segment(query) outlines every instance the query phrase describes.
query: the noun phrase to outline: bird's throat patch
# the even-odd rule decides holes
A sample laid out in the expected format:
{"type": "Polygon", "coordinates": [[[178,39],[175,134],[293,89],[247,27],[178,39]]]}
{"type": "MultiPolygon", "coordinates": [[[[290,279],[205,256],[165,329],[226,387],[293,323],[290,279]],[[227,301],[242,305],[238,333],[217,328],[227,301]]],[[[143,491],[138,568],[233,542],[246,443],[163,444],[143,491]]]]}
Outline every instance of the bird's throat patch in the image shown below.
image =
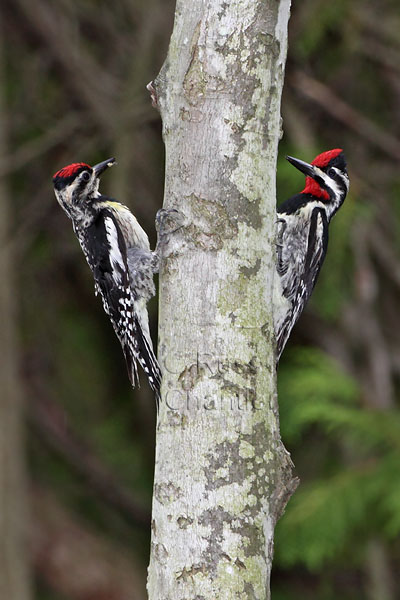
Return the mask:
{"type": "Polygon", "coordinates": [[[329,200],[329,195],[327,191],[321,188],[321,186],[311,177],[306,177],[306,183],[305,187],[302,191],[302,193],[311,195],[322,199],[329,200]]]}

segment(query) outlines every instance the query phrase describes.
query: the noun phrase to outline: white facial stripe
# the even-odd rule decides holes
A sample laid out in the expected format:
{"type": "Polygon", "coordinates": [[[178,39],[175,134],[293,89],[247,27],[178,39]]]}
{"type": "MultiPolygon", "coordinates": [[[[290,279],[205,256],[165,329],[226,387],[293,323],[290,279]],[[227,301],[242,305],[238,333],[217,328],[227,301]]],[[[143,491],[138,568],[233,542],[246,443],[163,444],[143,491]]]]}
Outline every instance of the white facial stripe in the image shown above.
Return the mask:
{"type": "Polygon", "coordinates": [[[349,190],[349,184],[350,186],[349,178],[347,175],[335,167],[334,168],[334,169],[337,174],[343,181],[346,187],[347,191],[349,190]]]}
{"type": "Polygon", "coordinates": [[[98,191],[100,182],[98,178],[92,172],[90,181],[85,181],[83,178],[83,174],[88,171],[84,171],[77,177],[71,185],[71,193],[74,193],[76,188],[82,186],[82,183],[85,187],[85,199],[95,196],[100,195],[98,191]]]}
{"type": "MultiPolygon", "coordinates": [[[[324,184],[328,189],[332,190],[332,193],[335,198],[339,198],[341,197],[343,193],[333,178],[330,177],[319,168],[315,166],[315,171],[316,175],[323,180],[324,184]]],[[[337,171],[337,169],[334,170],[337,171]]]]}

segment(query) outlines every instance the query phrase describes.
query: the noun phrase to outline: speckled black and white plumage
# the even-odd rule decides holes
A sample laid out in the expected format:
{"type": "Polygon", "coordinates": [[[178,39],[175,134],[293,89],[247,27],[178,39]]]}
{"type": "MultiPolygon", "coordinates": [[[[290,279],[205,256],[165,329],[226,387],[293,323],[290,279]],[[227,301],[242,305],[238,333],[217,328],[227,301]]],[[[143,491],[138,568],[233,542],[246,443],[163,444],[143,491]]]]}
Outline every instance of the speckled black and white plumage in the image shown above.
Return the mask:
{"type": "Polygon", "coordinates": [[[349,188],[349,182],[344,155],[341,149],[335,149],[317,156],[311,164],[288,157],[289,161],[307,176],[305,189],[300,193],[290,198],[280,205],[277,212],[277,275],[274,288],[275,328],[277,347],[277,362],[280,357],[292,330],[312,293],[326,255],[328,243],[328,231],[330,220],[343,203],[349,188]]]}
{"type": "Polygon", "coordinates": [[[114,163],[113,158],[92,168],[84,163],[77,163],[64,168],[56,173],[53,179],[56,197],[60,204],[72,221],[74,230],[94,277],[96,295],[100,293],[105,311],[108,315],[122,347],[127,365],[129,378],[133,386],[138,382],[137,361],[145,371],[158,402],[160,393],[161,373],[153,349],[148,323],[147,302],[155,293],[153,274],[158,270],[158,256],[150,250],[148,238],[129,209],[120,203],[99,193],[98,188],[100,175],[106,168],[114,163]]]}

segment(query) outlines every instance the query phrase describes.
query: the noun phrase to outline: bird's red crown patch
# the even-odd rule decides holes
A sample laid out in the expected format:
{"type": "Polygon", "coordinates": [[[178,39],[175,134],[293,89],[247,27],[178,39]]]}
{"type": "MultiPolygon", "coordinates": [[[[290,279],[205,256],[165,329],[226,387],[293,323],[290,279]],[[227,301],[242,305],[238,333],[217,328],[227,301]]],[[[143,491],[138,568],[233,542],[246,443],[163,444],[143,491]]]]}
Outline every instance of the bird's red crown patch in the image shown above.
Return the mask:
{"type": "MultiPolygon", "coordinates": [[[[309,194],[316,197],[328,200],[329,199],[329,195],[326,190],[322,189],[318,183],[311,177],[307,176],[306,179],[306,185],[302,193],[309,194]]],[[[335,158],[344,151],[341,149],[332,149],[332,150],[324,152],[320,154],[313,160],[311,164],[320,168],[324,168],[335,158]]]]}
{"type": "Polygon", "coordinates": [[[54,174],[53,178],[59,177],[63,178],[67,178],[72,176],[80,169],[84,167],[91,168],[88,164],[82,162],[80,163],[74,163],[67,166],[58,171],[54,174]]]}
{"type": "Polygon", "coordinates": [[[332,159],[336,158],[339,154],[343,152],[343,150],[341,149],[332,149],[332,150],[324,152],[320,154],[313,160],[311,164],[318,167],[322,168],[328,165],[332,159]]]}

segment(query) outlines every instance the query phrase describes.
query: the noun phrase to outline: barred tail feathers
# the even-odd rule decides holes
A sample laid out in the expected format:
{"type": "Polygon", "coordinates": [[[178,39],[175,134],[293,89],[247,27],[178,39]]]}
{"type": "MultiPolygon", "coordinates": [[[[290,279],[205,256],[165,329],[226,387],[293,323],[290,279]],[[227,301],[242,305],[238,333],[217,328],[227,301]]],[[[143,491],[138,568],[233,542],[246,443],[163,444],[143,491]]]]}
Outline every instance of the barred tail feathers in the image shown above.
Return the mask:
{"type": "Polygon", "coordinates": [[[146,334],[146,328],[141,326],[143,325],[137,316],[135,318],[137,331],[137,335],[139,351],[137,359],[139,363],[147,375],[150,386],[156,395],[157,404],[159,403],[160,399],[161,373],[159,365],[153,349],[152,342],[150,336],[146,334]]]}
{"type": "Polygon", "coordinates": [[[121,343],[126,363],[127,367],[128,375],[130,382],[133,387],[139,386],[139,380],[136,361],[137,359],[137,354],[138,354],[137,350],[132,351],[132,348],[128,345],[124,343],[121,343]]]}
{"type": "Polygon", "coordinates": [[[140,385],[137,367],[137,361],[147,375],[150,387],[155,392],[157,404],[159,403],[160,399],[161,373],[159,366],[152,347],[151,340],[149,341],[142,330],[139,322],[137,320],[136,325],[136,332],[138,344],[133,349],[131,345],[123,345],[123,350],[127,366],[128,376],[132,386],[135,387],[140,385]]]}
{"type": "Polygon", "coordinates": [[[142,334],[140,353],[138,359],[147,376],[151,387],[156,394],[158,401],[160,397],[161,375],[160,368],[156,357],[154,353],[151,341],[141,332],[142,334]]]}
{"type": "Polygon", "coordinates": [[[148,378],[150,386],[156,394],[157,402],[159,402],[160,396],[161,374],[158,362],[153,350],[153,346],[150,334],[147,308],[145,299],[142,298],[134,302],[135,316],[135,328],[137,332],[138,352],[137,360],[145,372],[148,378]]]}

